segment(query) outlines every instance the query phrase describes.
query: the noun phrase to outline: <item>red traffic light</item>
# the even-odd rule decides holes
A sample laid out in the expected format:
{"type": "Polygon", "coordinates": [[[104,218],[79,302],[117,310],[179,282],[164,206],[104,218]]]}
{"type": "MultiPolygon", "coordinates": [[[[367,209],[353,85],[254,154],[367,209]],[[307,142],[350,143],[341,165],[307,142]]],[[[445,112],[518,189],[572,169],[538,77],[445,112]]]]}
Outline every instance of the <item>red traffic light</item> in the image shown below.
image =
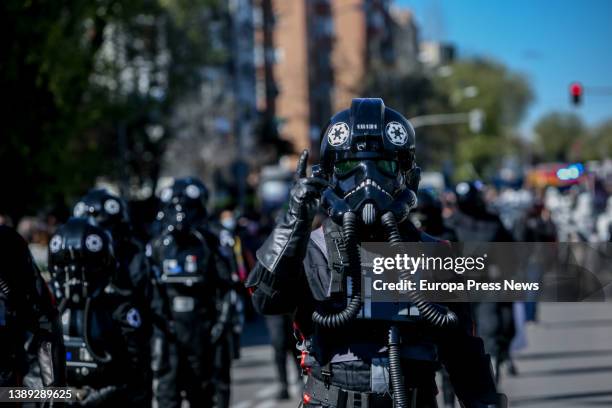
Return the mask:
{"type": "Polygon", "coordinates": [[[584,90],[582,84],[578,82],[574,82],[570,84],[570,92],[572,103],[575,105],[580,105],[584,90]]]}

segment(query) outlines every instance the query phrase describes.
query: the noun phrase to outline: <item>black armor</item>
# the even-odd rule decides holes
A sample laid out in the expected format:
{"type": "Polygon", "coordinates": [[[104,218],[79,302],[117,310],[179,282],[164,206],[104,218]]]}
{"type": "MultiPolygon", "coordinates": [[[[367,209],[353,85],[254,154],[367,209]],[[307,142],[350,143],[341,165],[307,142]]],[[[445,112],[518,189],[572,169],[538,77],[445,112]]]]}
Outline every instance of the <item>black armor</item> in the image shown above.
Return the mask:
{"type": "Polygon", "coordinates": [[[417,194],[418,202],[417,206],[414,211],[410,214],[411,221],[421,230],[434,237],[453,242],[458,240],[454,230],[448,226],[443,217],[442,210],[442,204],[435,192],[429,189],[419,189],[417,194]]]}
{"type": "Polygon", "coordinates": [[[93,223],[109,231],[113,240],[113,245],[116,259],[119,265],[116,273],[113,277],[113,284],[133,300],[142,309],[149,322],[153,288],[150,267],[145,256],[144,245],[135,238],[131,226],[127,205],[124,200],[104,189],[92,189],[75,204],[73,211],[74,216],[87,218],[93,223]]]}
{"type": "Polygon", "coordinates": [[[167,316],[169,322],[167,331],[157,333],[154,345],[157,356],[154,367],[158,381],[157,398],[161,407],[181,407],[181,391],[185,392],[186,397],[192,406],[213,406],[215,392],[214,361],[216,344],[232,322],[227,310],[232,282],[228,260],[221,253],[219,239],[205,228],[206,215],[205,202],[207,193],[203,184],[194,178],[177,179],[172,187],[162,191],[162,206],[158,219],[166,231],[151,241],[149,251],[159,284],[159,293],[164,302],[158,302],[162,309],[158,312],[167,316]]]}
{"type": "Polygon", "coordinates": [[[126,403],[132,406],[149,406],[151,401],[150,384],[148,373],[149,360],[148,333],[144,328],[140,312],[110,281],[118,267],[114,254],[112,238],[108,232],[83,218],[72,218],[52,236],[49,245],[49,268],[53,278],[55,294],[60,301],[64,339],[66,346],[67,384],[78,389],[77,395],[83,406],[109,406],[126,403]]]}
{"type": "MultiPolygon", "coordinates": [[[[460,242],[512,242],[513,238],[503,225],[498,215],[488,211],[482,192],[482,183],[476,182],[460,182],[455,189],[459,211],[452,215],[450,223],[460,242]]],[[[499,380],[501,363],[508,363],[512,371],[513,365],[510,355],[510,345],[515,334],[513,307],[512,303],[506,302],[483,302],[475,305],[475,318],[478,335],[483,338],[486,350],[494,359],[496,380],[499,380]]]]}
{"type": "Polygon", "coordinates": [[[165,232],[172,232],[183,229],[188,230],[201,224],[207,217],[207,212],[206,205],[209,193],[205,185],[198,179],[191,177],[176,179],[172,186],[163,189],[160,194],[161,207],[156,218],[161,230],[165,232]]]}
{"type": "Polygon", "coordinates": [[[0,226],[0,253],[5,265],[0,270],[0,340],[3,350],[0,354],[0,386],[5,387],[24,386],[23,379],[29,370],[28,363],[28,355],[33,356],[37,363],[36,372],[43,386],[65,386],[65,365],[61,326],[55,304],[50,292],[31,256],[26,242],[12,229],[6,226],[0,226]]]}
{"type": "Polygon", "coordinates": [[[414,132],[408,121],[398,113],[385,107],[381,99],[354,99],[351,108],[334,116],[321,137],[321,165],[313,170],[313,177],[306,177],[307,152],[303,153],[298,164],[296,184],[292,190],[288,210],[278,221],[272,233],[257,253],[258,262],[246,283],[253,291],[253,303],[258,311],[268,314],[293,314],[301,336],[300,347],[303,351],[303,365],[308,375],[303,401],[306,406],[330,406],[435,407],[435,389],[434,374],[440,363],[445,365],[450,374],[460,399],[467,407],[496,407],[500,400],[491,375],[489,358],[484,352],[481,339],[471,335],[472,324],[468,305],[434,305],[415,298],[408,304],[378,304],[361,297],[361,276],[360,243],[370,241],[413,242],[437,240],[419,231],[408,219],[409,212],[415,205],[420,171],[414,161],[414,132]],[[329,216],[322,228],[311,232],[312,219],[320,204],[329,216]]]}

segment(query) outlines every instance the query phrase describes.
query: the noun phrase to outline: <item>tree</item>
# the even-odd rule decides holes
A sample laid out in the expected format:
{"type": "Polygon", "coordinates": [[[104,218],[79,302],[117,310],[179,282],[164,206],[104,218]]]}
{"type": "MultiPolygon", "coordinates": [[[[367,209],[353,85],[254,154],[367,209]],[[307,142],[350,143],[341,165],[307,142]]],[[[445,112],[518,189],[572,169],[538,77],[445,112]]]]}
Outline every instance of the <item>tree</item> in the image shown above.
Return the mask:
{"type": "Polygon", "coordinates": [[[392,70],[381,70],[368,73],[363,91],[367,95],[382,97],[388,105],[397,109],[409,118],[420,115],[469,112],[474,109],[481,109],[485,115],[484,126],[479,135],[474,135],[467,125],[446,125],[417,128],[417,147],[420,164],[427,169],[441,169],[448,161],[454,161],[456,170],[454,175],[456,180],[491,176],[505,153],[516,152],[515,130],[532,98],[532,92],[526,79],[497,62],[481,59],[459,61],[448,66],[449,75],[441,76],[436,71],[428,72],[397,73],[392,70]]]}
{"type": "Polygon", "coordinates": [[[103,32],[108,20],[114,19],[113,1],[83,2],[68,5],[63,2],[17,1],[8,0],[0,4],[0,19],[2,48],[5,52],[0,67],[0,87],[3,93],[2,126],[2,142],[0,146],[0,176],[4,192],[0,210],[16,218],[27,212],[33,212],[46,205],[53,205],[72,186],[76,187],[91,177],[87,164],[79,167],[74,157],[86,160],[89,152],[98,144],[82,131],[87,123],[99,113],[94,109],[83,110],[82,106],[95,56],[103,41],[103,32]]]}
{"type": "Polygon", "coordinates": [[[542,117],[536,124],[534,128],[536,134],[535,143],[535,149],[542,159],[546,161],[559,161],[563,162],[573,160],[580,160],[584,158],[585,154],[584,148],[588,144],[589,140],[588,130],[583,123],[579,116],[573,113],[567,113],[553,112],[542,117]]]}
{"type": "Polygon", "coordinates": [[[609,119],[592,130],[592,135],[587,145],[585,154],[587,155],[589,159],[599,160],[612,157],[612,119],[609,119]]]}
{"type": "Polygon", "coordinates": [[[520,74],[510,71],[500,63],[486,59],[472,59],[459,61],[451,65],[449,75],[436,77],[436,83],[439,92],[447,94],[455,111],[462,112],[467,112],[473,109],[480,109],[484,111],[486,119],[481,133],[494,137],[503,135],[508,130],[518,125],[533,97],[528,81],[520,74]]]}
{"type": "Polygon", "coordinates": [[[4,104],[1,115],[3,132],[0,148],[0,178],[6,199],[0,203],[0,212],[6,212],[14,218],[56,205],[62,205],[90,187],[97,176],[104,175],[116,180],[121,174],[141,185],[146,179],[155,181],[164,142],[168,137],[165,127],[175,102],[185,89],[191,89],[199,82],[202,65],[213,60],[223,64],[223,56],[209,45],[210,19],[216,16],[215,0],[138,0],[127,2],[108,0],[75,3],[7,0],[0,3],[0,25],[2,29],[3,61],[0,65],[0,81],[4,104]]]}
{"type": "Polygon", "coordinates": [[[436,85],[438,92],[444,92],[448,97],[453,112],[469,112],[476,108],[482,110],[485,118],[484,123],[479,135],[474,135],[467,126],[456,126],[453,148],[454,152],[453,158],[457,169],[454,176],[456,182],[468,178],[490,178],[494,175],[505,156],[516,153],[516,129],[533,97],[528,81],[520,74],[510,71],[500,63],[485,59],[459,60],[450,66],[450,75],[436,77],[436,85]]]}
{"type": "MultiPolygon", "coordinates": [[[[386,105],[398,111],[408,118],[435,113],[452,111],[447,95],[439,91],[431,79],[419,72],[407,73],[398,73],[391,70],[378,71],[372,70],[366,78],[364,88],[360,93],[366,97],[379,97],[383,99],[386,105]]],[[[453,145],[454,129],[447,127],[441,127],[429,128],[425,127],[417,130],[417,158],[420,164],[428,169],[441,167],[442,163],[452,157],[452,150],[448,148],[453,145]]]]}

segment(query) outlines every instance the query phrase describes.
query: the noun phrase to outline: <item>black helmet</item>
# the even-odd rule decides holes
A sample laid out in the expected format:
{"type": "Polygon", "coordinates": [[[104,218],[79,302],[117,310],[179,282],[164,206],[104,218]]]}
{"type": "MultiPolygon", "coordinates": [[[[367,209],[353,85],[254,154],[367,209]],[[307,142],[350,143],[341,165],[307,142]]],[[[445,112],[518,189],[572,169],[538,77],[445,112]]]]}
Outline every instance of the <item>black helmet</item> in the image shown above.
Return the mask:
{"type": "Polygon", "coordinates": [[[128,233],[130,227],[130,223],[126,204],[124,200],[105,189],[92,189],[76,203],[73,209],[73,215],[76,217],[89,217],[98,225],[109,230],[116,240],[128,233]]]}
{"type": "Polygon", "coordinates": [[[373,224],[381,211],[386,211],[408,189],[412,191],[405,199],[415,200],[414,193],[418,186],[420,172],[415,163],[415,132],[409,121],[396,111],[386,107],[380,98],[353,99],[351,108],[340,112],[333,116],[321,137],[320,165],[323,174],[328,177],[336,195],[346,204],[347,208],[362,215],[362,219],[365,224],[373,224]]]}
{"type": "Polygon", "coordinates": [[[75,303],[79,303],[87,298],[96,296],[108,285],[116,268],[112,239],[106,230],[92,223],[86,218],[71,217],[65,224],[58,228],[57,232],[51,237],[48,247],[49,270],[53,277],[57,288],[68,299],[75,303]]]}
{"type": "Polygon", "coordinates": [[[442,213],[442,203],[435,191],[429,188],[424,188],[418,190],[417,194],[418,200],[417,210],[426,213],[434,212],[437,213],[442,213]]]}
{"type": "Polygon", "coordinates": [[[468,215],[484,215],[486,212],[486,205],[482,190],[482,183],[479,181],[472,181],[468,182],[463,182],[456,184],[455,191],[457,199],[457,205],[460,211],[468,215]]]}
{"type": "Polygon", "coordinates": [[[209,194],[207,189],[203,182],[196,178],[190,177],[175,179],[172,186],[162,190],[160,194],[160,210],[157,216],[157,221],[161,224],[163,231],[187,230],[197,226],[207,219],[207,214],[206,206],[209,194]]]}
{"type": "Polygon", "coordinates": [[[416,226],[427,232],[430,224],[441,223],[442,221],[442,212],[443,208],[442,203],[435,191],[429,188],[425,188],[423,189],[419,189],[417,193],[418,203],[415,210],[411,215],[412,219],[416,226]]]}

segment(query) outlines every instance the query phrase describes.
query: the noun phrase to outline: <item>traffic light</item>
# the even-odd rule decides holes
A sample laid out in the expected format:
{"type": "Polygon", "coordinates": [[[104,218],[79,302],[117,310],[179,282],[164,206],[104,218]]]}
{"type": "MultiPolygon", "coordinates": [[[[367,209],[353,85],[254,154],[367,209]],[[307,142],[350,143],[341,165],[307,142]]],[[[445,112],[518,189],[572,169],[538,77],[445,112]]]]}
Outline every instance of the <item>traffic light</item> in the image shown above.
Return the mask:
{"type": "Polygon", "coordinates": [[[573,105],[580,105],[582,100],[584,90],[582,84],[578,82],[574,82],[570,84],[570,94],[573,105]]]}

